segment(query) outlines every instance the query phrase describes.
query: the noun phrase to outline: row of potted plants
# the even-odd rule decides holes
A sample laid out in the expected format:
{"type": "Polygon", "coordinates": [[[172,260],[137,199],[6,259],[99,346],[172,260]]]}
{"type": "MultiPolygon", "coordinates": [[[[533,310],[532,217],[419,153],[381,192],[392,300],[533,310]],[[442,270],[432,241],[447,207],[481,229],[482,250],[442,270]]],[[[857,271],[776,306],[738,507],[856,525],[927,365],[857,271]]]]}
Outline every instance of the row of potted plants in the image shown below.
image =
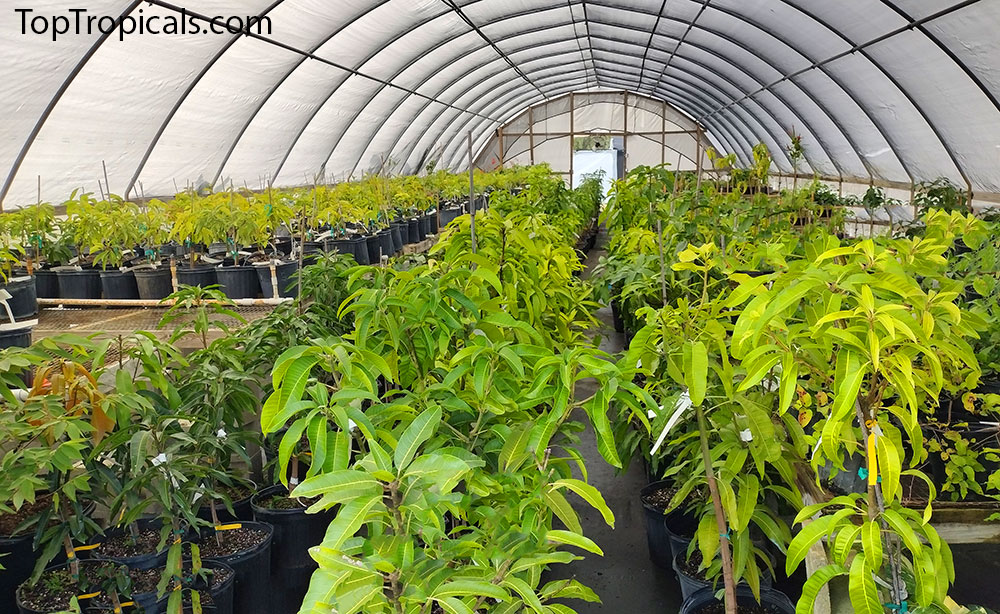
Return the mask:
{"type": "Polygon", "coordinates": [[[649,514],[650,549],[656,563],[676,569],[688,600],[682,611],[695,612],[713,606],[716,588],[728,613],[755,601],[791,612],[791,604],[767,588],[799,569],[812,546],[825,543],[827,563],[795,587],[799,611],[810,611],[821,588],[834,577],[845,576],[855,611],[943,607],[954,574],[950,551],[929,523],[938,486],[925,469],[935,444],[923,435],[944,390],[973,390],[982,375],[974,348],[981,342],[984,320],[972,314],[960,298],[967,282],[955,276],[956,251],[979,248],[986,235],[982,221],[955,211],[929,210],[909,236],[845,239],[836,195],[816,184],[777,195],[676,175],[663,167],[640,169],[615,185],[605,218],[614,236],[596,280],[598,292],[615,307],[631,341],[622,362],[641,366],[641,382],[660,404],[649,429],[635,419],[620,419],[616,425],[623,458],[641,450],[656,482],[641,494],[649,514]],[[914,483],[922,485],[922,498],[910,497],[914,483]]]}
{"type": "Polygon", "coordinates": [[[520,202],[497,190],[489,211],[477,217],[475,249],[467,216],[451,225],[431,256],[399,260],[393,268],[356,267],[352,256],[327,254],[302,272],[303,296],[239,331],[225,328],[234,314],[216,288],[182,287],[161,325],[177,327],[166,343],[143,333],[106,342],[63,336],[3,354],[5,440],[13,445],[0,461],[5,470],[0,512],[12,555],[0,578],[11,584],[32,575],[16,594],[20,611],[145,609],[172,613],[205,607],[245,613],[298,611],[300,604],[336,599],[343,611],[364,607],[355,581],[335,582],[343,560],[324,551],[339,548],[369,570],[356,580],[374,588],[374,572],[385,589],[365,592],[374,601],[424,600],[448,611],[524,599],[547,603],[563,598],[597,599],[577,582],[539,583],[543,567],[575,559],[559,545],[599,551],[581,532],[565,494],[573,492],[612,519],[597,490],[572,477],[569,466],[581,462],[572,445],[580,426],[569,415],[580,406],[592,417],[609,461],[618,462],[605,413],[612,398],[647,407],[650,401],[582,335],[593,319],[585,285],[574,276],[581,266],[571,247],[596,216],[600,190],[569,191],[544,171],[534,171],[520,202]],[[583,400],[573,399],[573,381],[593,376],[620,389],[583,400]],[[537,196],[559,199],[574,214],[557,216],[537,208],[537,196]],[[173,344],[190,335],[202,348],[185,357],[173,344]],[[366,475],[365,484],[341,489],[333,483],[352,475],[366,475]],[[259,419],[267,439],[251,424],[262,393],[268,395],[259,419]],[[260,448],[271,462],[253,471],[260,448]],[[209,344],[212,327],[231,333],[209,344]],[[309,589],[302,582],[318,566],[309,589]],[[37,558],[32,570],[17,566],[37,558]],[[552,527],[557,517],[569,530],[552,527]],[[377,484],[383,495],[367,496],[377,484]],[[27,371],[35,384],[25,390],[27,371]]]}
{"type": "MultiPolygon", "coordinates": [[[[229,298],[273,297],[271,266],[276,266],[279,285],[293,274],[300,254],[310,261],[317,252],[334,250],[353,254],[358,264],[379,263],[383,257],[400,253],[404,245],[422,242],[467,209],[468,176],[438,172],[422,177],[390,177],[374,175],[359,181],[301,189],[231,189],[207,194],[189,190],[166,202],[155,199],[136,204],[113,195],[98,201],[92,194],[76,191],[62,204],[66,216],[57,216],[54,207],[44,202],[0,216],[0,264],[8,290],[19,295],[28,292],[26,278],[33,278],[39,298],[161,300],[179,284],[207,286],[218,283],[229,298]],[[176,259],[175,271],[167,265],[176,259]]],[[[477,184],[483,192],[520,183],[531,171],[517,169],[477,175],[477,184]]]]}

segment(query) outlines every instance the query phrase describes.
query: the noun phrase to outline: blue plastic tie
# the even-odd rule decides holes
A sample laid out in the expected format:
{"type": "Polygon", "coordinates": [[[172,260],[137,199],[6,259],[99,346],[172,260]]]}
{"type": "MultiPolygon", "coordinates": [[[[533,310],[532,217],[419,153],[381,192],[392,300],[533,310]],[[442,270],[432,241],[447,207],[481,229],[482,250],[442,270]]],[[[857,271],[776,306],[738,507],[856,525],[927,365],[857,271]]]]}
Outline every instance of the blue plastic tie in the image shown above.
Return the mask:
{"type": "Polygon", "coordinates": [[[902,614],[907,614],[908,610],[908,606],[907,601],[903,600],[900,604],[889,603],[885,603],[884,606],[891,610],[899,611],[902,614]]]}
{"type": "Polygon", "coordinates": [[[860,467],[857,472],[858,476],[863,480],[867,479],[869,474],[868,469],[865,467],[860,467]]]}

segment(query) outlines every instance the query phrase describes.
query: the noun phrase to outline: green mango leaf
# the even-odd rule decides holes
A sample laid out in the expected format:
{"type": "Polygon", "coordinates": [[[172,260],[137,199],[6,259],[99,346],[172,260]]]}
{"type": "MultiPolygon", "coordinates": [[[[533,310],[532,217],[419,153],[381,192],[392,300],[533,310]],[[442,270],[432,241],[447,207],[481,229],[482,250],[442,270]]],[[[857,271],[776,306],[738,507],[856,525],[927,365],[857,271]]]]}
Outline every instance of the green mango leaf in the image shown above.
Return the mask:
{"type": "Polygon", "coordinates": [[[418,415],[402,434],[394,452],[394,463],[398,471],[403,470],[415,456],[419,447],[433,435],[441,421],[442,414],[440,406],[436,406],[431,409],[427,410],[418,415]]]}

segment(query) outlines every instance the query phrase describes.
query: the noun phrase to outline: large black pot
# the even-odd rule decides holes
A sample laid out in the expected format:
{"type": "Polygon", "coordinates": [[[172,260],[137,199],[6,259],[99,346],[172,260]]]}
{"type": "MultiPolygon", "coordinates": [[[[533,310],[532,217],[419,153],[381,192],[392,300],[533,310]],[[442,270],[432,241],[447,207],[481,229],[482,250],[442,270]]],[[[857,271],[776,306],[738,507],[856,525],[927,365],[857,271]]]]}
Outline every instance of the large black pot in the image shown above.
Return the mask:
{"type": "Polygon", "coordinates": [[[259,506],[260,501],[274,494],[286,495],[287,491],[283,486],[275,486],[264,490],[253,499],[252,508],[255,519],[271,524],[274,528],[274,536],[271,551],[271,564],[273,584],[272,609],[275,614],[295,614],[305,595],[312,572],[317,567],[308,550],[322,542],[326,531],[335,514],[332,510],[316,514],[306,514],[305,508],[291,509],[273,509],[259,506]]]}
{"type": "Polygon", "coordinates": [[[161,300],[172,294],[173,290],[171,274],[170,269],[165,267],[160,267],[156,268],[141,268],[133,270],[135,277],[140,298],[144,300],[161,300]]]}
{"type": "MultiPolygon", "coordinates": [[[[12,613],[16,611],[20,614],[51,614],[51,610],[39,611],[22,604],[21,599],[21,585],[26,584],[26,581],[21,583],[12,595],[15,599],[15,606],[10,610],[3,610],[4,614],[8,612],[12,613]]],[[[103,609],[103,608],[90,605],[89,600],[81,600],[80,603],[84,612],[88,614],[106,611],[111,613],[111,608],[103,609]]],[[[66,567],[68,563],[63,562],[46,567],[46,571],[54,571],[66,567]]],[[[108,563],[110,561],[94,559],[92,560],[80,561],[81,565],[108,563]]],[[[133,614],[138,611],[137,609],[124,609],[121,611],[133,614]]],[[[126,596],[122,595],[120,600],[125,601],[126,596]]],[[[3,570],[2,575],[8,572],[3,570]]]]}
{"type": "Polygon", "coordinates": [[[60,297],[64,299],[100,299],[102,290],[100,271],[92,269],[73,270],[57,270],[60,297]]]}
{"type": "Polygon", "coordinates": [[[397,253],[401,251],[404,244],[402,239],[401,224],[392,223],[389,230],[391,236],[392,252],[397,253]]]}
{"type": "MultiPolygon", "coordinates": [[[[776,614],[794,614],[795,608],[787,596],[778,591],[761,588],[761,604],[767,611],[776,614]]],[[[719,601],[711,589],[703,589],[687,598],[681,605],[680,614],[698,614],[702,612],[708,607],[717,604],[719,601]]],[[[737,604],[742,606],[751,607],[756,606],[757,602],[749,588],[737,587],[737,604]]]]}
{"type": "Polygon", "coordinates": [[[110,270],[102,270],[100,274],[103,298],[113,300],[134,300],[139,298],[139,294],[135,276],[132,271],[110,270]]]}
{"type": "MultiPolygon", "coordinates": [[[[202,562],[204,568],[216,570],[228,570],[231,574],[221,585],[210,589],[201,582],[193,588],[200,591],[208,590],[214,606],[208,607],[203,607],[203,611],[218,614],[234,614],[233,605],[236,576],[236,572],[229,566],[219,561],[207,560],[202,562]]],[[[168,598],[157,600],[157,593],[153,593],[133,594],[133,602],[142,609],[143,614],[166,614],[168,598]]]]}
{"type": "Polygon", "coordinates": [[[176,272],[178,285],[207,287],[218,283],[216,268],[211,266],[197,266],[193,267],[183,266],[178,266],[176,272]]]}
{"type": "MultiPolygon", "coordinates": [[[[164,566],[166,562],[167,554],[166,548],[159,552],[144,553],[133,556],[123,557],[113,557],[103,553],[98,549],[87,550],[80,553],[81,559],[109,560],[124,565],[130,569],[146,570],[164,566]]],[[[127,529],[113,528],[104,531],[104,535],[95,536],[90,542],[90,546],[99,545],[107,539],[124,535],[127,529]]],[[[161,519],[139,520],[136,524],[141,531],[159,531],[162,525],[161,519]]]]}
{"type": "MultiPolygon", "coordinates": [[[[275,270],[278,288],[278,295],[281,297],[296,297],[298,294],[298,285],[293,279],[298,268],[298,262],[277,263],[275,270]]],[[[272,287],[271,270],[270,264],[265,266],[256,266],[259,282],[262,292],[263,298],[274,298],[274,291],[272,287]]]]}
{"type": "MultiPolygon", "coordinates": [[[[681,590],[682,598],[686,599],[694,595],[703,590],[714,591],[722,587],[723,582],[720,576],[717,583],[713,583],[705,579],[690,575],[682,568],[681,561],[687,556],[686,553],[679,553],[675,558],[673,564],[673,568],[677,576],[681,590]]],[[[766,568],[761,570],[760,585],[761,589],[770,589],[772,584],[772,580],[769,572],[766,568]]],[[[749,585],[741,581],[737,588],[745,588],[749,589],[749,585]]]]}
{"type": "Polygon", "coordinates": [[[35,271],[36,295],[39,298],[59,298],[59,293],[58,276],[54,271],[46,269],[38,269],[35,271]]]}
{"type": "MultiPolygon", "coordinates": [[[[216,501],[216,516],[220,522],[225,523],[239,521],[250,521],[254,520],[251,504],[252,498],[256,495],[253,493],[244,498],[231,501],[233,509],[233,513],[229,512],[221,501],[216,501]]],[[[209,505],[202,505],[197,512],[197,516],[205,520],[212,521],[211,509],[209,505]]]]}
{"type": "MultiPolygon", "coordinates": [[[[11,295],[8,304],[16,321],[34,318],[38,313],[36,277],[32,276],[13,277],[1,287],[11,295]]],[[[9,319],[5,311],[0,316],[0,320],[5,322],[9,319]]]]}
{"type": "Polygon", "coordinates": [[[350,241],[350,252],[354,257],[358,265],[367,265],[372,263],[369,257],[369,254],[367,238],[363,236],[355,236],[350,241]]]}
{"type": "Polygon", "coordinates": [[[412,219],[407,221],[411,243],[418,243],[424,240],[425,236],[421,235],[421,226],[418,219],[412,219]]]}
{"type": "Polygon", "coordinates": [[[427,218],[428,216],[430,227],[430,234],[438,234],[439,230],[439,223],[438,212],[434,211],[433,213],[428,213],[427,218]]]}
{"type": "Polygon", "coordinates": [[[262,293],[256,267],[250,266],[224,266],[216,268],[217,279],[223,293],[231,299],[249,299],[256,298],[262,293]]]}
{"type": "Polygon", "coordinates": [[[19,585],[28,580],[31,575],[38,557],[32,547],[34,533],[20,536],[6,536],[0,537],[0,555],[5,569],[0,572],[0,612],[14,612],[18,609],[15,596],[16,591],[19,585]]]}
{"type": "Polygon", "coordinates": [[[369,236],[365,238],[369,264],[379,264],[381,260],[381,240],[377,233],[369,236]]]}
{"type": "MultiPolygon", "coordinates": [[[[647,534],[647,541],[650,558],[657,566],[668,569],[672,567],[676,546],[671,538],[672,534],[667,527],[669,519],[674,516],[683,516],[677,511],[666,514],[661,510],[645,502],[644,498],[668,485],[667,481],[659,481],[648,485],[640,491],[640,501],[643,507],[647,534]]],[[[697,527],[696,520],[693,527],[697,527]]],[[[692,528],[691,534],[695,533],[692,528]]]]}
{"type": "Polygon", "coordinates": [[[409,232],[409,227],[408,223],[404,221],[394,222],[391,226],[398,230],[399,234],[402,245],[407,245],[411,243],[409,232]]]}
{"type": "Polygon", "coordinates": [[[420,217],[421,231],[425,238],[428,235],[432,234],[431,223],[431,219],[430,215],[426,214],[420,217]]]}
{"type": "Polygon", "coordinates": [[[391,229],[385,228],[387,229],[380,230],[377,234],[382,255],[389,257],[393,256],[396,252],[391,232],[391,229]]]}
{"type": "MultiPolygon", "coordinates": [[[[273,534],[273,528],[268,524],[260,522],[241,522],[242,527],[264,531],[268,534],[265,541],[246,551],[223,557],[202,557],[205,561],[214,560],[227,564],[236,572],[236,578],[233,599],[233,612],[240,614],[271,614],[269,594],[273,589],[270,580],[271,573],[270,556],[273,534]]],[[[202,539],[213,539],[211,535],[202,539]]]]}

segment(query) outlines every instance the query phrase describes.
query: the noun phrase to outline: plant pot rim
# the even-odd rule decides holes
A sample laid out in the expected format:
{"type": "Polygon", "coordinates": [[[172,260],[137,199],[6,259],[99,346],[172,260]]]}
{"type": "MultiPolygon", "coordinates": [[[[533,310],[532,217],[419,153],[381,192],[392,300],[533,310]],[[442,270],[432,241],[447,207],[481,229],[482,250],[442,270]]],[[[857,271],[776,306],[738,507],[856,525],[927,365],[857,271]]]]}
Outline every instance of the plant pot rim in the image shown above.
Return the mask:
{"type": "MultiPolygon", "coordinates": [[[[234,562],[259,551],[269,546],[273,539],[274,533],[274,527],[270,523],[258,521],[239,521],[231,524],[239,524],[243,528],[247,528],[264,531],[266,535],[265,539],[251,547],[231,554],[209,557],[202,554],[202,560],[207,561],[212,560],[227,563],[234,562]]],[[[207,539],[211,539],[210,535],[207,539]]]]}
{"type": "Polygon", "coordinates": [[[258,511],[269,515],[284,516],[300,515],[305,514],[307,507],[288,509],[278,509],[263,507],[258,505],[258,501],[263,498],[268,497],[274,494],[288,494],[288,490],[281,484],[271,486],[261,490],[251,498],[251,507],[256,515],[258,511]]]}

